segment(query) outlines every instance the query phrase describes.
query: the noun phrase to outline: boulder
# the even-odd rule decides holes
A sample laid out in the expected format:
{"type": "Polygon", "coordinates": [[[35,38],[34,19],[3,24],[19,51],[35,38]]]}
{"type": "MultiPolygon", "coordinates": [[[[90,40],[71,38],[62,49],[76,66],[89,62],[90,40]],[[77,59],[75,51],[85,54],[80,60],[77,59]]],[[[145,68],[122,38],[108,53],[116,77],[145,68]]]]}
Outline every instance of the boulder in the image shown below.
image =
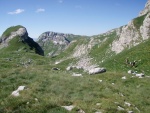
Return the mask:
{"type": "Polygon", "coordinates": [[[120,106],[118,106],[117,110],[120,111],[124,111],[125,109],[120,106]]]}
{"type": "Polygon", "coordinates": [[[68,71],[72,70],[72,67],[70,66],[65,69],[68,71]]]}
{"type": "Polygon", "coordinates": [[[126,76],[123,76],[122,79],[126,79],[126,76]]]}
{"type": "Polygon", "coordinates": [[[135,76],[140,78],[144,77],[144,74],[142,73],[138,74],[135,74],[137,75],[135,76]]]}
{"type": "Polygon", "coordinates": [[[71,105],[69,106],[61,106],[64,108],[69,111],[70,111],[76,106],[71,105]]]}
{"type": "Polygon", "coordinates": [[[55,67],[53,68],[51,69],[53,70],[60,70],[60,69],[55,67]]]}
{"type": "Polygon", "coordinates": [[[16,97],[20,95],[19,92],[25,89],[25,86],[19,86],[17,90],[13,91],[11,95],[16,97]]]}
{"type": "Polygon", "coordinates": [[[92,68],[94,69],[90,69],[89,72],[90,75],[93,74],[103,73],[107,71],[106,70],[105,68],[92,68]]]}
{"type": "Polygon", "coordinates": [[[133,72],[134,71],[130,70],[129,69],[128,74],[132,74],[133,72]]]}
{"type": "Polygon", "coordinates": [[[79,74],[73,73],[72,76],[76,76],[77,77],[82,76],[82,74],[79,74]]]}

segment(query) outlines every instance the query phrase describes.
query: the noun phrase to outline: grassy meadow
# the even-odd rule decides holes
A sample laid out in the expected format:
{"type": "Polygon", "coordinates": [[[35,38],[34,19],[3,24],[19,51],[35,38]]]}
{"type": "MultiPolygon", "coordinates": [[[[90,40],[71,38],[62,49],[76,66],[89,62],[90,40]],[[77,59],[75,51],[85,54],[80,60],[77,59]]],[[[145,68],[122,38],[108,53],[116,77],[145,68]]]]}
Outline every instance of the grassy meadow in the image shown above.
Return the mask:
{"type": "MultiPolygon", "coordinates": [[[[66,57],[70,55],[76,46],[78,44],[87,43],[87,40],[83,38],[80,42],[75,42],[70,45],[60,56],[53,57],[41,56],[35,53],[35,49],[31,50],[29,46],[25,43],[19,42],[19,37],[15,37],[9,42],[9,46],[0,50],[0,113],[85,113],[133,113],[149,113],[150,109],[150,70],[149,71],[150,63],[149,59],[150,57],[150,48],[149,46],[150,40],[146,41],[131,49],[123,51],[123,52],[113,57],[114,53],[110,53],[108,52],[107,56],[112,55],[112,57],[107,57],[103,63],[98,62],[105,57],[104,54],[107,50],[109,50],[108,46],[113,40],[115,34],[111,34],[109,38],[99,48],[97,44],[89,54],[90,57],[94,57],[98,64],[106,68],[107,72],[102,74],[90,75],[82,70],[78,70],[74,69],[69,71],[66,71],[67,66],[72,62],[76,62],[76,59],[69,59],[59,64],[55,65],[55,61],[66,57]],[[138,60],[137,66],[132,68],[124,63],[126,58],[129,58],[130,61],[138,60]],[[25,86],[25,90],[19,92],[20,94],[17,98],[10,94],[20,86],[25,86]],[[134,76],[136,75],[128,74],[127,71],[129,70],[133,70],[139,73],[144,73],[146,77],[140,78],[134,76]],[[72,105],[75,107],[70,111],[68,111],[61,106],[68,106],[72,105]],[[73,73],[80,73],[83,75],[79,77],[72,76],[73,73]],[[53,70],[53,68],[58,68],[61,70],[53,70]]],[[[106,38],[104,37],[100,37],[101,39],[106,38]]],[[[7,31],[6,34],[10,34],[7,31]]]]}
{"type": "Polygon", "coordinates": [[[122,73],[109,71],[103,74],[91,75],[84,73],[82,77],[76,77],[72,76],[72,71],[67,72],[59,66],[53,65],[53,61],[51,59],[31,53],[14,53],[6,52],[1,54],[0,59],[1,63],[0,70],[0,89],[1,87],[0,94],[0,113],[67,113],[70,111],[65,110],[62,106],[74,105],[76,107],[70,113],[77,113],[81,108],[84,112],[89,113],[101,112],[106,113],[125,113],[129,111],[134,111],[135,113],[139,112],[144,113],[148,113],[150,110],[150,101],[149,90],[150,92],[149,84],[150,86],[149,80],[150,78],[146,77],[140,79],[126,73],[122,72],[122,73]],[[11,95],[12,91],[16,90],[19,86],[26,86],[26,89],[20,92],[20,97],[14,97],[11,95]],[[21,64],[21,62],[26,62],[30,58],[32,62],[26,66],[21,64]],[[125,109],[121,111],[117,110],[118,106],[119,106],[125,109]],[[53,67],[57,67],[62,70],[52,70],[53,67]],[[125,102],[131,103],[131,106],[126,105],[125,102]],[[123,76],[127,76],[125,80],[121,79],[123,76]]]}

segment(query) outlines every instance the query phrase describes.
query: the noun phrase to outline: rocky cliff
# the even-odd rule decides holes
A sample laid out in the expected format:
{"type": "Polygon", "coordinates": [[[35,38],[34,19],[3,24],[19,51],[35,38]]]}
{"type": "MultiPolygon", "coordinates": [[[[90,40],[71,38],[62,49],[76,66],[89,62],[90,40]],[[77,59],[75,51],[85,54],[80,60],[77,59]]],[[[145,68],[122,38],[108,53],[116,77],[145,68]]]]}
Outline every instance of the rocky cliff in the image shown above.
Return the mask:
{"type": "Polygon", "coordinates": [[[77,39],[81,37],[81,36],[70,34],[61,33],[49,31],[47,32],[45,32],[40,35],[37,42],[38,42],[38,43],[44,50],[46,55],[51,56],[53,56],[58,55],[58,54],[66,49],[72,40],[73,41],[75,39],[77,39]]]}
{"type": "MultiPolygon", "coordinates": [[[[125,52],[123,51],[127,49],[126,54],[128,50],[130,50],[134,47],[139,45],[142,43],[147,42],[147,41],[150,37],[150,15],[149,8],[150,0],[148,0],[147,4],[146,4],[145,8],[140,15],[129,22],[128,23],[127,25],[122,26],[119,28],[113,29],[105,33],[97,35],[95,35],[89,38],[85,38],[83,41],[81,37],[80,40],[78,40],[71,42],[65,51],[61,53],[59,58],[56,62],[55,64],[58,64],[63,62],[64,61],[71,59],[68,65],[74,67],[78,68],[82,68],[84,71],[88,72],[90,69],[100,67],[104,67],[108,60],[113,59],[113,60],[110,61],[115,63],[109,65],[113,65],[116,63],[114,59],[120,54],[125,52]],[[73,60],[72,59],[76,59],[73,63],[73,60]]],[[[120,63],[124,62],[125,58],[123,60],[119,60],[122,62],[120,63]]],[[[128,53],[127,56],[128,58],[128,53]]]]}
{"type": "MultiPolygon", "coordinates": [[[[31,48],[29,49],[35,50],[36,53],[40,55],[43,55],[44,57],[44,52],[40,46],[39,47],[38,43],[36,43],[33,39],[28,36],[28,33],[25,27],[21,26],[15,26],[8,28],[3,34],[0,39],[0,49],[5,48],[10,45],[9,44],[9,43],[12,39],[17,38],[19,44],[21,42],[22,44],[26,44],[31,48]]],[[[17,43],[16,44],[17,46],[17,43]]]]}
{"type": "Polygon", "coordinates": [[[150,0],[148,0],[145,6],[144,10],[143,10],[139,13],[139,17],[140,16],[144,15],[150,12],[150,0]]]}
{"type": "Polygon", "coordinates": [[[138,15],[140,16],[132,20],[126,25],[118,29],[116,29],[117,35],[117,36],[116,40],[113,41],[112,46],[112,51],[117,52],[115,53],[119,53],[123,51],[123,50],[128,48],[129,49],[134,46],[135,46],[148,39],[149,37],[150,39],[150,0],[148,0],[148,1],[145,6],[144,10],[138,15]]]}

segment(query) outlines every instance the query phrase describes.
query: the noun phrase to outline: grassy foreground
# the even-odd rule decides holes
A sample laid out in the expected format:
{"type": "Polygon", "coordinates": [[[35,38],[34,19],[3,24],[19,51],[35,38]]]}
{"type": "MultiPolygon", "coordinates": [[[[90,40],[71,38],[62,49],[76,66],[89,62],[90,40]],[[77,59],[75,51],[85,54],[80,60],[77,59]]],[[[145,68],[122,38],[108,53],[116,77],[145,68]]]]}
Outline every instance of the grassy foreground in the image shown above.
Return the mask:
{"type": "Polygon", "coordinates": [[[17,53],[10,54],[6,53],[1,54],[0,59],[1,63],[0,70],[0,113],[66,113],[70,111],[65,110],[62,106],[74,105],[76,107],[70,113],[77,113],[80,108],[87,113],[94,113],[100,111],[104,113],[126,113],[129,111],[134,111],[134,113],[138,113],[139,112],[144,113],[148,113],[150,110],[150,81],[149,83],[150,78],[146,77],[141,79],[125,73],[109,72],[102,74],[93,75],[83,74],[83,77],[75,77],[71,76],[73,72],[68,72],[64,70],[56,71],[51,69],[56,65],[52,65],[50,60],[41,56],[30,53],[25,54],[21,53],[19,57],[17,53]],[[20,92],[20,97],[15,97],[11,96],[12,91],[16,90],[18,87],[23,85],[26,86],[26,89],[20,92]],[[18,62],[26,61],[30,58],[33,62],[26,67],[18,62]],[[124,108],[124,110],[117,110],[118,106],[124,108]],[[131,104],[131,107],[124,103],[127,102],[131,104]],[[123,76],[127,76],[125,80],[121,79],[123,76]],[[11,60],[7,59],[11,56],[11,60]]]}

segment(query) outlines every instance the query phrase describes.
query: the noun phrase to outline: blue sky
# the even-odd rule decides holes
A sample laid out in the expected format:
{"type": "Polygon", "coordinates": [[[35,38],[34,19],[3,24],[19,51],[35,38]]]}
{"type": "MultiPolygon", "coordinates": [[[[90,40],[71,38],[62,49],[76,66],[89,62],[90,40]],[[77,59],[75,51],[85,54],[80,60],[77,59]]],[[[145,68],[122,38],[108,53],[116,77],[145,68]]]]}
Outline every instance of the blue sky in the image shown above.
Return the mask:
{"type": "Polygon", "coordinates": [[[96,35],[105,32],[114,28],[116,28],[126,24],[132,19],[138,16],[139,12],[144,9],[145,3],[146,5],[147,0],[0,0],[0,36],[4,32],[7,27],[18,25],[22,25],[27,28],[30,37],[34,38],[38,38],[38,36],[44,32],[49,31],[61,32],[66,33],[70,33],[80,35],[89,35],[87,36],[96,35]]]}

